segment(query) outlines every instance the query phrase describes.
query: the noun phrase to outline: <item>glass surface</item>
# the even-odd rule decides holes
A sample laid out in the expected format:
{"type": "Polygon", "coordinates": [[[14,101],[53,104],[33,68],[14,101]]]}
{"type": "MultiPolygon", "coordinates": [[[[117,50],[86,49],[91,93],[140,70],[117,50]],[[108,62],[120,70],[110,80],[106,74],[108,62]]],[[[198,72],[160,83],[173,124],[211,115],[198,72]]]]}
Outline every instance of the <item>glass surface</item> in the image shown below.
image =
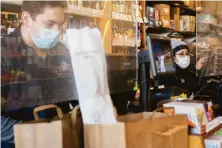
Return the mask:
{"type": "MultiPolygon", "coordinates": [[[[62,30],[59,35],[59,41],[57,45],[43,54],[25,44],[21,34],[21,12],[16,11],[11,13],[2,13],[1,18],[1,35],[2,39],[1,46],[1,90],[2,110],[19,109],[21,108],[38,106],[46,104],[56,104],[62,102],[77,100],[77,98],[71,60],[67,46],[66,29],[71,28],[79,29],[84,27],[95,28],[99,28],[106,41],[107,29],[113,29],[113,38],[105,42],[112,46],[112,40],[115,36],[118,38],[124,39],[126,43],[131,45],[131,41],[136,42],[136,23],[119,20],[115,21],[111,21],[111,26],[109,19],[105,24],[101,18],[86,15],[75,15],[71,13],[65,13],[65,22],[59,26],[62,30]],[[10,36],[6,36],[11,32],[10,36]]],[[[136,50],[135,46],[131,47],[120,45],[122,46],[113,46],[107,58],[108,64],[109,81],[112,86],[109,88],[114,88],[112,92],[117,92],[132,90],[136,80],[137,65],[136,50]],[[120,86],[117,90],[116,86],[120,86]],[[130,72],[123,72],[128,70],[130,72]]],[[[105,1],[89,1],[67,0],[68,4],[78,9],[85,8],[83,14],[87,13],[86,10],[97,9],[93,11],[89,11],[90,14],[103,9],[105,1]]],[[[127,2],[127,6],[124,2],[115,1],[114,4],[116,11],[126,14],[132,15],[131,10],[127,10],[131,7],[131,2],[127,2]]],[[[30,32],[39,30],[35,25],[30,32]]],[[[36,21],[39,26],[43,27],[41,22],[36,21]]],[[[57,20],[61,15],[59,14],[55,16],[57,20]]],[[[4,9],[4,11],[13,11],[13,9],[10,10],[4,9]]],[[[16,5],[13,7],[21,7],[20,5],[16,5]]],[[[46,28],[50,29],[50,25],[46,28]]],[[[2,3],[2,8],[5,6],[2,3]]],[[[110,16],[112,12],[110,9],[110,16]]]]}
{"type": "Polygon", "coordinates": [[[162,40],[152,39],[152,45],[153,51],[157,73],[164,73],[171,72],[175,71],[174,64],[172,57],[171,48],[170,40],[162,40]]]}

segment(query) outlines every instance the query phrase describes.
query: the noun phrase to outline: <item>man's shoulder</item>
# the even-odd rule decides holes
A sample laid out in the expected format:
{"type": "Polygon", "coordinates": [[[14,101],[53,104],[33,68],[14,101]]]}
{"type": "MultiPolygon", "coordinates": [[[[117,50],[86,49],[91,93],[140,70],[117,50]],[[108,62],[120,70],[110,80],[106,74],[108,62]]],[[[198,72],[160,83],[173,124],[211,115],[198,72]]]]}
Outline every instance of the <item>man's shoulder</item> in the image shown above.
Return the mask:
{"type": "Polygon", "coordinates": [[[61,43],[63,42],[58,41],[56,47],[57,48],[59,49],[68,51],[68,49],[65,44],[61,43]]]}
{"type": "Polygon", "coordinates": [[[53,55],[58,55],[63,56],[61,55],[65,56],[69,56],[70,55],[69,52],[68,47],[67,49],[66,44],[65,46],[62,42],[58,41],[56,45],[50,53],[49,51],[49,55],[55,56],[53,55]]]}

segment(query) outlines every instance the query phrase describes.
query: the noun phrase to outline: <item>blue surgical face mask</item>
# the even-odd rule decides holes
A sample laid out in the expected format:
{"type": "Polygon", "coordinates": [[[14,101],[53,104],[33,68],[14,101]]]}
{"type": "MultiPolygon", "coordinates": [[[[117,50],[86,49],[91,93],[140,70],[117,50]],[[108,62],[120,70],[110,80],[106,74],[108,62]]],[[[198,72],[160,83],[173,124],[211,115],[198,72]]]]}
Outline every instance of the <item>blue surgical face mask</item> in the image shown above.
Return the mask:
{"type": "Polygon", "coordinates": [[[29,32],[33,41],[38,48],[43,49],[52,49],[57,43],[59,35],[59,31],[54,30],[50,29],[45,29],[47,28],[40,27],[35,23],[38,26],[39,30],[39,36],[35,37],[31,32],[31,30],[29,30],[29,32]]]}

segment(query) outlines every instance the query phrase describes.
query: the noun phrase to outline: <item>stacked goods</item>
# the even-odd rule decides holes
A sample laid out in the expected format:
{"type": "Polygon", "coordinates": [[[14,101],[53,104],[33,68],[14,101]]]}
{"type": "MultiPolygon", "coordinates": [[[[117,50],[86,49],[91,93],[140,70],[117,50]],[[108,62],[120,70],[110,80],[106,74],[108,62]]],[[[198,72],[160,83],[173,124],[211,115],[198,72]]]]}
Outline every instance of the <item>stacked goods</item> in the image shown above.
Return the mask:
{"type": "Polygon", "coordinates": [[[190,126],[195,127],[200,127],[207,124],[209,122],[207,114],[207,112],[203,103],[199,103],[181,102],[172,102],[162,105],[167,108],[172,107],[174,108],[174,112],[177,114],[186,114],[188,118],[189,124],[190,126]]]}
{"type": "Polygon", "coordinates": [[[202,33],[206,32],[210,32],[211,31],[209,23],[210,24],[216,25],[217,24],[217,20],[215,16],[215,15],[203,13],[199,13],[197,17],[197,32],[202,33]]]}
{"type": "Polygon", "coordinates": [[[222,2],[219,2],[218,0],[217,4],[217,8],[216,13],[218,21],[218,25],[222,25],[222,2]]]}
{"type": "Polygon", "coordinates": [[[160,19],[162,22],[162,27],[170,28],[170,6],[165,4],[157,4],[153,6],[155,7],[154,8],[158,10],[160,14],[160,19]]]}
{"type": "Polygon", "coordinates": [[[202,74],[205,75],[214,75],[220,73],[221,75],[221,65],[219,68],[219,64],[220,66],[222,62],[221,59],[221,49],[222,43],[220,39],[214,34],[208,34],[207,36],[203,37],[198,37],[197,44],[197,60],[203,57],[205,57],[206,58],[208,62],[207,63],[202,69],[207,71],[206,74],[202,74]]]}
{"type": "Polygon", "coordinates": [[[180,18],[180,31],[182,31],[195,32],[195,26],[196,22],[195,21],[196,17],[187,15],[181,15],[180,18]]]}
{"type": "Polygon", "coordinates": [[[221,75],[222,73],[222,46],[220,46],[216,48],[215,51],[215,60],[214,65],[215,65],[214,69],[214,73],[217,75],[221,75]]]}
{"type": "Polygon", "coordinates": [[[219,2],[204,1],[203,1],[201,5],[202,7],[203,12],[208,13],[214,15],[216,14],[217,3],[219,2]]]}
{"type": "Polygon", "coordinates": [[[161,25],[160,17],[159,14],[159,10],[156,9],[152,7],[147,7],[146,11],[147,10],[146,14],[147,13],[146,15],[148,19],[148,26],[155,27],[160,27],[161,25]]]}
{"type": "Polygon", "coordinates": [[[195,9],[195,1],[185,0],[184,1],[184,5],[192,9],[195,9]]]}
{"type": "Polygon", "coordinates": [[[180,8],[178,7],[173,7],[171,10],[171,20],[175,21],[174,22],[174,28],[177,32],[179,30],[179,26],[180,12],[180,8]]]}
{"type": "Polygon", "coordinates": [[[204,13],[200,13],[199,15],[198,13],[197,19],[197,23],[202,23],[213,24],[217,24],[217,19],[215,15],[204,13]]]}

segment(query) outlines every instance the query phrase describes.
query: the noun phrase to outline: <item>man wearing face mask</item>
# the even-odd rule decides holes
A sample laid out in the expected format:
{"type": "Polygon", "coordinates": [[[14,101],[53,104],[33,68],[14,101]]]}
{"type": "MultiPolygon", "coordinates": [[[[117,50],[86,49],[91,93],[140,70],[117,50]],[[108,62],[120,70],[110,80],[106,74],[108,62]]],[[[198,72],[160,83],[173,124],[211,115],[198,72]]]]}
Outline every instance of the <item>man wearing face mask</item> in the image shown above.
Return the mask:
{"type": "Polygon", "coordinates": [[[64,10],[67,6],[65,1],[47,1],[23,1],[21,17],[22,25],[7,36],[1,39],[1,54],[2,58],[1,67],[1,73],[2,79],[1,84],[2,100],[1,105],[2,109],[1,114],[1,142],[14,143],[13,130],[13,125],[25,121],[33,120],[33,107],[48,104],[53,104],[63,102],[62,104],[58,104],[63,110],[65,112],[69,111],[68,105],[69,101],[73,101],[76,97],[74,82],[72,71],[71,61],[68,49],[60,42],[58,41],[59,35],[63,29],[63,25],[65,21],[64,10]]]}
{"type": "MultiPolygon", "coordinates": [[[[185,42],[179,40],[173,39],[171,40],[171,44],[173,52],[173,56],[176,67],[176,85],[179,87],[189,91],[190,92],[195,92],[199,88],[198,83],[198,78],[194,72],[190,70],[190,66],[191,56],[189,48],[185,42]]],[[[200,70],[203,66],[205,62],[205,58],[201,58],[196,64],[195,68],[198,70],[200,70]]]]}

